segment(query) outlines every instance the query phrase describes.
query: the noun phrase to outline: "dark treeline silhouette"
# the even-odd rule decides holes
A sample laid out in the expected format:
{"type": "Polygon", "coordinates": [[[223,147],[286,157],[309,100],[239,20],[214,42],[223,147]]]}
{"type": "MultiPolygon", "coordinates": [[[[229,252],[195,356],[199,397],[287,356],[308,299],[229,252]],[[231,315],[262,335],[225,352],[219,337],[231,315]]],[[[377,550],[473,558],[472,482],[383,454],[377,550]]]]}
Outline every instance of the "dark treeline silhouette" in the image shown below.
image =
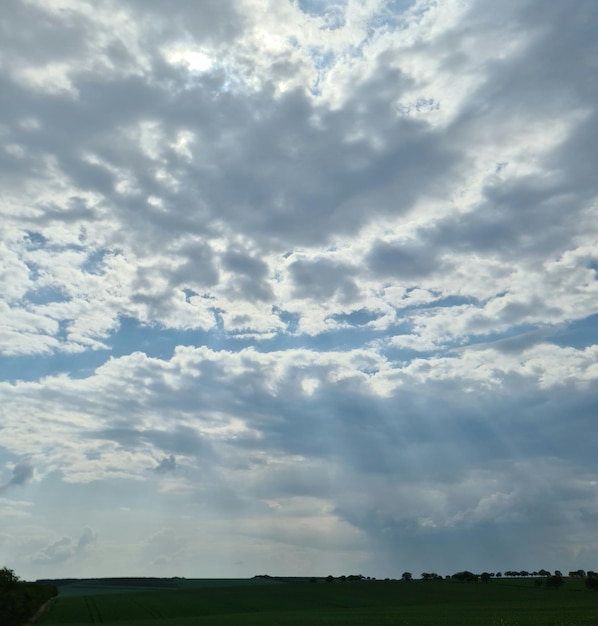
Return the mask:
{"type": "MultiPolygon", "coordinates": [[[[580,578],[584,579],[586,588],[592,591],[598,591],[598,572],[590,570],[586,571],[581,569],[569,572],[567,577],[564,576],[560,570],[555,570],[554,573],[544,569],[530,571],[526,570],[507,570],[503,572],[483,572],[479,574],[466,570],[443,576],[433,572],[422,572],[420,579],[424,581],[441,581],[445,580],[468,583],[475,583],[479,582],[487,584],[493,579],[512,578],[533,578],[533,586],[559,589],[565,582],[566,578],[580,578]]],[[[387,582],[395,579],[386,578],[380,579],[359,574],[335,576],[329,575],[325,577],[277,577],[264,574],[254,576],[254,578],[263,578],[272,579],[282,582],[310,582],[314,583],[325,581],[329,583],[336,582],[359,581],[380,581],[387,582]]],[[[414,581],[413,573],[406,571],[401,576],[400,581],[414,581]]]]}
{"type": "Polygon", "coordinates": [[[43,605],[56,596],[57,590],[55,586],[21,581],[12,570],[4,567],[0,571],[0,625],[5,626],[21,626],[35,615],[43,605]]]}

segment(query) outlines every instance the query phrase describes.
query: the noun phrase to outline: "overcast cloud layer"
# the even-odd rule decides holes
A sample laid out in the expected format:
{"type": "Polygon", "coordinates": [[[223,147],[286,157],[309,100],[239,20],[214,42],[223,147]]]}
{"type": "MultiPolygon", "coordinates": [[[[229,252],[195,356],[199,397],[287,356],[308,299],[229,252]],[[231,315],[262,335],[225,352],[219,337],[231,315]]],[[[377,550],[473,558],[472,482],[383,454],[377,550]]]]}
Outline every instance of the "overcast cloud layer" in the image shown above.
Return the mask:
{"type": "Polygon", "coordinates": [[[393,0],[177,0],[2,0],[0,33],[0,562],[29,578],[102,575],[230,576],[357,573],[395,577],[402,572],[598,568],[598,341],[598,119],[598,9],[595,0],[393,0]]]}

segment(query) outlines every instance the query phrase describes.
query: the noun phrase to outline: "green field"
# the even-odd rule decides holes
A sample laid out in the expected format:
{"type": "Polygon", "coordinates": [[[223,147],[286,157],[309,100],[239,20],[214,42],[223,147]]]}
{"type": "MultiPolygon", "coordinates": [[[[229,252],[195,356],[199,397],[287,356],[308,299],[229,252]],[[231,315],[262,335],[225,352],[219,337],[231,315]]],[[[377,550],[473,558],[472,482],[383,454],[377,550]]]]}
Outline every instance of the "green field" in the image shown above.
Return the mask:
{"type": "Polygon", "coordinates": [[[562,589],[535,588],[532,580],[493,580],[487,584],[469,584],[450,581],[384,581],[293,583],[258,580],[219,581],[174,579],[170,581],[140,583],[85,581],[62,587],[54,605],[42,622],[43,626],[88,626],[92,624],[111,626],[168,626],[255,625],[276,626],[379,625],[540,626],[569,626],[598,625],[598,594],[586,590],[581,580],[568,580],[562,589]]]}

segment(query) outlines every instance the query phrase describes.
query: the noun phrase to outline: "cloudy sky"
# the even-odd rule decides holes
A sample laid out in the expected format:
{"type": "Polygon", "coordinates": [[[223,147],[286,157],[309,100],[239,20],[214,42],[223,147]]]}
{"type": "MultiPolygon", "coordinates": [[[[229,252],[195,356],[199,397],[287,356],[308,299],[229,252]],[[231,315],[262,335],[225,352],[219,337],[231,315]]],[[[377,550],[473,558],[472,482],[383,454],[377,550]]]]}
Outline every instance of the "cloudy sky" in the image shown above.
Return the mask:
{"type": "Polygon", "coordinates": [[[597,568],[598,564],[598,187],[596,148],[598,144],[598,6],[593,0],[201,0],[2,0],[0,29],[0,562],[27,578],[104,575],[232,576],[359,573],[381,577],[428,571],[597,568]]]}

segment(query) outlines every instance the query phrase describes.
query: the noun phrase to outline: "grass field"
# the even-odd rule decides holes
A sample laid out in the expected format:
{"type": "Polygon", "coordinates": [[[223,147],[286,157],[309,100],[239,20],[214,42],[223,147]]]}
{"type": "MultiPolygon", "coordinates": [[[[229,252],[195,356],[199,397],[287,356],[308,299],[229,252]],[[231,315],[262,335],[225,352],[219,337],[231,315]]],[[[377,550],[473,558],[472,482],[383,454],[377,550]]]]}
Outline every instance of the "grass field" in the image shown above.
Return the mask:
{"type": "Polygon", "coordinates": [[[449,581],[384,581],[296,583],[266,584],[261,580],[229,581],[199,581],[176,579],[171,587],[159,583],[142,591],[135,584],[127,589],[124,582],[110,593],[110,585],[81,586],[77,589],[63,589],[49,614],[42,620],[42,626],[88,626],[92,625],[119,626],[262,626],[405,625],[430,626],[435,625],[474,626],[571,626],[598,625],[598,594],[587,591],[580,580],[568,580],[563,588],[557,590],[534,587],[532,580],[494,580],[487,584],[468,584],[449,581]]]}

